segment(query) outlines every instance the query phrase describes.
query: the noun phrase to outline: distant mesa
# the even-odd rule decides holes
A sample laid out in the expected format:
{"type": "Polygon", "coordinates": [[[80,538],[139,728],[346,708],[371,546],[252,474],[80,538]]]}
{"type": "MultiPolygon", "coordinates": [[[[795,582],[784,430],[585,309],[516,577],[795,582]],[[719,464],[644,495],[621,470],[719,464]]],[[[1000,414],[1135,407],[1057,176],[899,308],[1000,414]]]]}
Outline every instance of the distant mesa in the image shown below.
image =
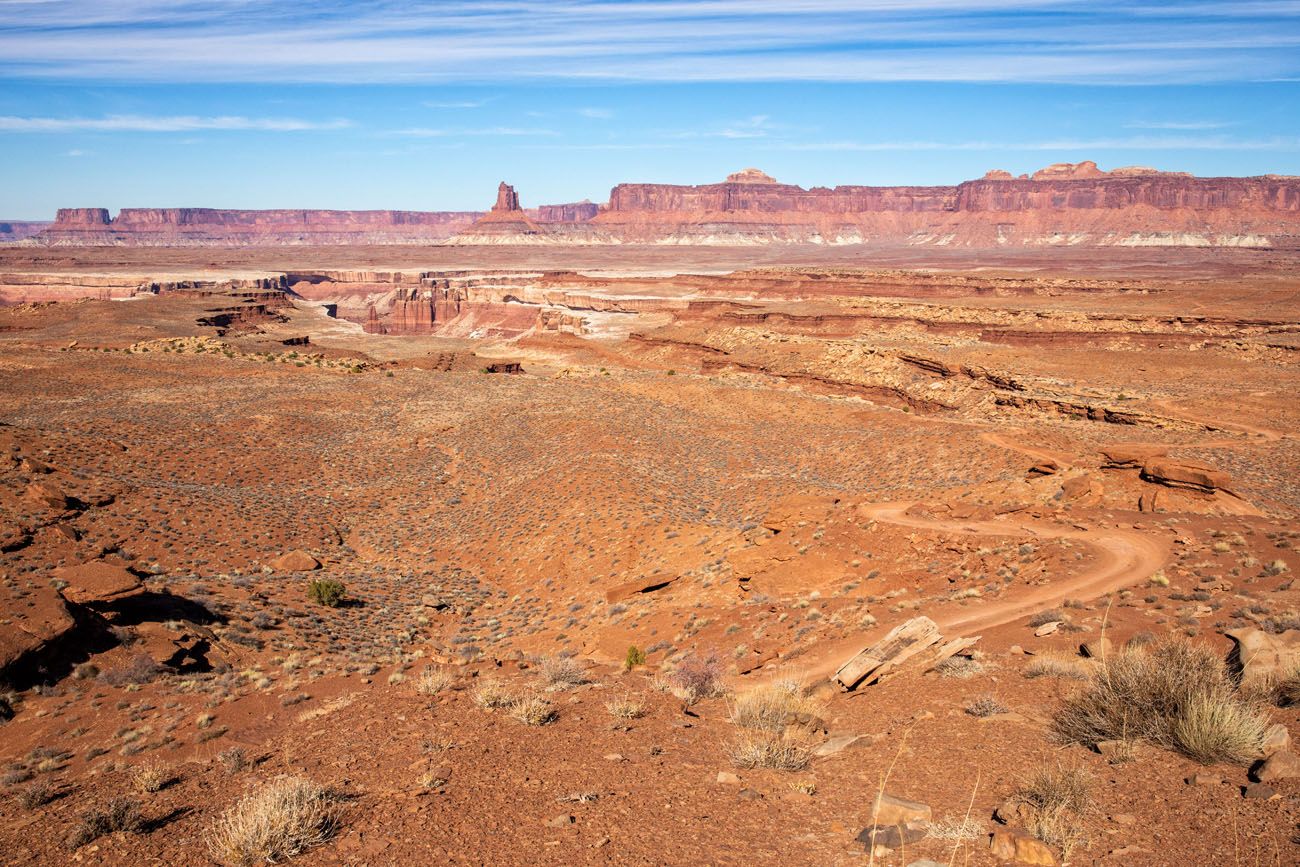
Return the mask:
{"type": "Polygon", "coordinates": [[[742,170],[731,174],[727,176],[726,183],[749,184],[764,184],[773,185],[778,184],[778,181],[769,175],[756,168],[746,168],[742,170]]]}
{"type": "Polygon", "coordinates": [[[18,243],[55,246],[186,246],[328,244],[633,244],[734,245],[798,243],[984,247],[1103,246],[1291,247],[1300,245],[1300,180],[1276,175],[1204,178],[1137,165],[1103,171],[1094,160],[1052,164],[1026,176],[995,168],[976,180],[950,185],[801,187],[780,182],[757,168],[745,168],[711,184],[622,183],[613,187],[605,204],[586,201],[524,208],[514,187],[503,181],[497,187],[495,201],[487,212],[228,210],[197,208],[128,208],[113,217],[103,208],[62,208],[53,225],[18,243]]]}

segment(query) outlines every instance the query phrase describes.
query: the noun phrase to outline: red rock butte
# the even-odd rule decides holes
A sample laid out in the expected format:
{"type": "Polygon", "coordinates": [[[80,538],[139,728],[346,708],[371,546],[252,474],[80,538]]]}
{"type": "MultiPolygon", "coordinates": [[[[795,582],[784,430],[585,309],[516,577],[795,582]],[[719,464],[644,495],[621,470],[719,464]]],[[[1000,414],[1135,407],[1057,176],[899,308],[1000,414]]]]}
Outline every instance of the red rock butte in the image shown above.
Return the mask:
{"type": "Polygon", "coordinates": [[[605,205],[582,202],[522,209],[515,189],[503,182],[489,212],[429,211],[222,210],[198,208],[124,209],[113,219],[104,208],[61,208],[53,225],[29,237],[26,243],[59,246],[113,245],[354,244],[653,244],[744,245],[777,243],[866,244],[986,248],[1064,246],[1293,247],[1300,243],[1300,178],[1275,175],[1207,178],[1134,166],[1104,172],[1092,161],[1051,165],[1025,177],[995,169],[979,179],[948,186],[848,186],[804,188],[782,183],[753,167],[731,174],[722,183],[699,185],[625,183],[614,186],[605,205]]]}

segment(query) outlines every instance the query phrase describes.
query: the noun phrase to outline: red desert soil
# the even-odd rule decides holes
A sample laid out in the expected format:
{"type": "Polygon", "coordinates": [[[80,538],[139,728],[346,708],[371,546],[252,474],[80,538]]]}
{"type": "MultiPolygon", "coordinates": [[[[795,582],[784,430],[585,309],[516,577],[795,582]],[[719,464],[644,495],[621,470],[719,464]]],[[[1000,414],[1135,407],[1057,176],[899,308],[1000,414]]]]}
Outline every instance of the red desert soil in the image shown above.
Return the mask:
{"type": "Polygon", "coordinates": [[[238,864],[214,842],[221,816],[260,786],[288,774],[321,785],[332,820],[294,864],[997,864],[1005,847],[1025,864],[1300,864],[1300,765],[1288,740],[1300,734],[1299,450],[1300,304],[1294,252],[1217,250],[967,251],[843,248],[442,248],[11,248],[0,254],[0,738],[0,861],[16,864],[238,864]],[[1264,726],[1229,756],[1134,736],[1085,744],[1061,731],[1061,711],[1079,692],[1165,643],[1209,650],[1218,678],[1197,688],[1264,726]],[[831,677],[892,632],[917,635],[935,623],[939,643],[844,690],[831,677]],[[1022,799],[1038,772],[1076,773],[1084,794],[1048,823],[1022,799]],[[765,730],[742,726],[756,688],[786,704],[765,730]]]}

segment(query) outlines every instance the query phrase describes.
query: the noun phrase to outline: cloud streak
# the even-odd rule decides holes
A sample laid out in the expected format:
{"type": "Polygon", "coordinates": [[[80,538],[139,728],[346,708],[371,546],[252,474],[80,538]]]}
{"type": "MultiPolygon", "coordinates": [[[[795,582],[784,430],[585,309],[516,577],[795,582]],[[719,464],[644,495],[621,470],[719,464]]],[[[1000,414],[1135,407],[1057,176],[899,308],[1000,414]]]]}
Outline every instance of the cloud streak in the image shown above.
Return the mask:
{"type": "Polygon", "coordinates": [[[123,132],[147,132],[154,133],[207,131],[244,131],[289,132],[320,130],[337,130],[351,126],[351,122],[343,119],[321,122],[290,118],[252,118],[240,116],[214,116],[208,117],[188,115],[168,116],[111,115],[98,118],[76,117],[67,118],[45,117],[0,116],[0,131],[20,133],[123,132]]]}
{"type": "MultiPolygon", "coordinates": [[[[543,80],[610,81],[890,81],[1059,82],[1121,84],[1282,79],[1300,75],[1300,4],[1286,0],[1189,0],[1135,5],[1117,0],[718,0],[636,0],[508,0],[411,4],[387,0],[322,0],[300,10],[276,0],[5,0],[0,3],[0,75],[81,80],[199,82],[461,82],[543,80]]],[[[475,107],[467,103],[429,103],[430,107],[475,107]]]]}

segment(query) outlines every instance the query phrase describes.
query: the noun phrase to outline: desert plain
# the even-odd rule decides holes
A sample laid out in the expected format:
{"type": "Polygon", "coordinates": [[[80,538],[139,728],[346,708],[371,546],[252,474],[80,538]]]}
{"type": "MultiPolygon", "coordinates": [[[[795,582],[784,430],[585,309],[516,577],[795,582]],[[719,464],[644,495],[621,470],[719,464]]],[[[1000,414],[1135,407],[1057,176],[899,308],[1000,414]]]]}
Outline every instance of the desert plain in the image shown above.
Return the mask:
{"type": "Polygon", "coordinates": [[[1300,250],[1293,246],[1041,246],[538,244],[470,245],[0,246],[0,556],[0,861],[13,864],[240,864],[285,857],[312,864],[1295,864],[1300,856],[1300,588],[1294,588],[1300,506],[1300,250]],[[247,800],[289,780],[311,826],[278,850],[249,848],[247,800]]]}

